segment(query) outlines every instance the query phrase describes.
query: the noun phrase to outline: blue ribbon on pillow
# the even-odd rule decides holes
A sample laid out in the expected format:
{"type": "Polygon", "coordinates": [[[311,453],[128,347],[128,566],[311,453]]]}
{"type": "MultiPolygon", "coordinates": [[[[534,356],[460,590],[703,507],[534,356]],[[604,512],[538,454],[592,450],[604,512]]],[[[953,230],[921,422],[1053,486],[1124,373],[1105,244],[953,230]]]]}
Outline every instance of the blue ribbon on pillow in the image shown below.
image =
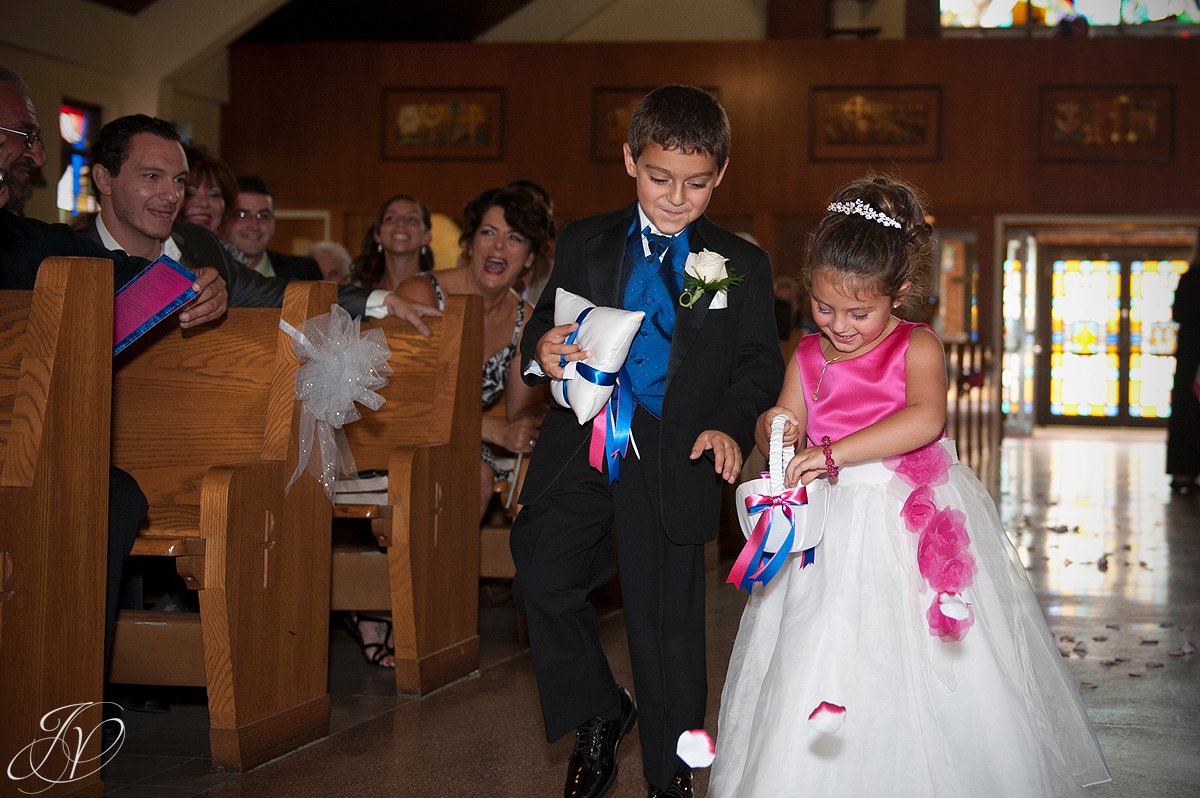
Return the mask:
{"type": "MultiPolygon", "coordinates": [[[[619,462],[626,454],[631,435],[631,426],[635,403],[620,386],[632,384],[631,377],[624,365],[616,372],[604,372],[577,360],[577,375],[593,384],[601,386],[613,386],[613,392],[608,402],[594,420],[589,459],[591,465],[603,473],[603,463],[608,462],[609,484],[619,479],[619,462]],[[602,453],[599,445],[602,434],[602,453]]],[[[594,308],[584,308],[575,321],[578,326],[565,340],[565,344],[574,343],[584,320],[594,308]]],[[[569,380],[562,380],[563,398],[569,408],[568,386],[569,380]]],[[[560,354],[560,367],[565,367],[567,360],[560,354]]]]}
{"type": "MultiPolygon", "coordinates": [[[[587,307],[580,312],[575,321],[576,329],[570,333],[564,341],[565,346],[574,343],[582,327],[582,323],[595,307],[587,307]]],[[[567,362],[565,355],[560,355],[560,368],[565,368],[567,362]]],[[[564,397],[565,395],[565,380],[564,382],[564,397]]]]}

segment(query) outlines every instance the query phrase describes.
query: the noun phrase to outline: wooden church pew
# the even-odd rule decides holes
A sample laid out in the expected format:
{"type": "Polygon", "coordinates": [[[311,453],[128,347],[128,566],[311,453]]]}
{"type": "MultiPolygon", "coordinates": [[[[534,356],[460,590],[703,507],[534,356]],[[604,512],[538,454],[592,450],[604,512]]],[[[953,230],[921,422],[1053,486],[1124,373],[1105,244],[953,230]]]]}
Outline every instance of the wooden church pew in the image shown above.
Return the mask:
{"type": "MultiPolygon", "coordinates": [[[[55,787],[33,775],[18,753],[36,740],[55,736],[40,726],[42,717],[55,709],[102,700],[112,343],[112,263],[107,260],[56,258],[43,262],[34,291],[0,291],[0,719],[0,773],[13,773],[3,778],[0,794],[21,790],[55,796],[101,796],[99,768],[91,769],[100,753],[100,734],[92,735],[80,751],[42,746],[41,753],[49,756],[37,772],[54,776],[72,765],[62,754],[67,750],[87,761],[75,770],[78,779],[55,787]]],[[[102,721],[99,706],[85,707],[70,725],[86,735],[102,721]]]]}
{"type": "MultiPolygon", "coordinates": [[[[331,505],[318,482],[306,473],[284,493],[297,459],[300,404],[294,399],[297,362],[289,337],[280,329],[278,309],[232,308],[221,322],[188,332],[175,326],[150,340],[142,339],[120,356],[113,378],[112,462],[136,476],[151,506],[132,553],[172,557],[189,587],[199,592],[200,613],[121,612],[109,680],[128,683],[207,686],[213,766],[233,770],[245,770],[327,734],[329,718],[327,684],[331,505]]],[[[308,319],[328,312],[337,295],[333,284],[291,283],[285,296],[282,318],[297,327],[308,319]]]]}
{"type": "Polygon", "coordinates": [[[479,656],[478,623],[479,544],[478,489],[481,414],[482,304],[477,297],[449,296],[442,319],[428,319],[431,337],[420,337],[407,323],[391,318],[372,322],[386,333],[391,351],[392,376],[379,392],[387,399],[377,412],[363,411],[363,418],[344,427],[358,470],[385,469],[389,472],[387,505],[337,505],[336,515],[342,518],[370,518],[377,545],[340,545],[334,549],[332,607],[336,610],[391,610],[395,648],[397,693],[424,694],[478,669],[479,656]]]}

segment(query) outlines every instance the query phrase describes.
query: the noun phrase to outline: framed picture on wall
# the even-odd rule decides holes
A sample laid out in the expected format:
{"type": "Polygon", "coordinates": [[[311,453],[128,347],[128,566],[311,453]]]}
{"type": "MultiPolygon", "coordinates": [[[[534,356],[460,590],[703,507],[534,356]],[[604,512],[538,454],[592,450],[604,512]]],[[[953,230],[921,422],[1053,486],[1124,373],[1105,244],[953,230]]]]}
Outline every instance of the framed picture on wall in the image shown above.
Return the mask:
{"type": "Polygon", "coordinates": [[[643,88],[594,88],[592,94],[592,157],[594,161],[622,161],[622,145],[626,142],[628,129],[632,115],[641,99],[655,87],[643,88]]]}
{"type": "Polygon", "coordinates": [[[385,88],[383,92],[382,159],[389,160],[499,160],[503,154],[504,91],[499,88],[385,88]]]}
{"type": "Polygon", "coordinates": [[[1060,85],[1039,87],[1038,152],[1042,161],[1125,162],[1170,162],[1173,156],[1173,87],[1165,85],[1119,86],[1060,85]]]}
{"type": "Polygon", "coordinates": [[[928,161],[940,158],[941,88],[937,86],[815,86],[810,91],[809,114],[810,161],[928,161]]]}
{"type": "MultiPolygon", "coordinates": [[[[608,87],[594,88],[592,95],[592,159],[599,162],[619,161],[623,159],[622,145],[626,142],[630,120],[638,104],[654,87],[608,87]]],[[[714,87],[702,87],[713,96],[718,96],[718,90],[714,87]]]]}

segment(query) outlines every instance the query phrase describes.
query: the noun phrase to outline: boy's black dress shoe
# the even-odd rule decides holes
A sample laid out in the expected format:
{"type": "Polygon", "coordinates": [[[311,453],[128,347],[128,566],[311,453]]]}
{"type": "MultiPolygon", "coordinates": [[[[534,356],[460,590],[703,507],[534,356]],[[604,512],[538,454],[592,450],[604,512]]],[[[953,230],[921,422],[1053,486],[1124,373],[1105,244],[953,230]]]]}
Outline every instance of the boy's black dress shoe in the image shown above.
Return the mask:
{"type": "Polygon", "coordinates": [[[649,786],[648,793],[648,798],[694,798],[693,774],[690,768],[683,768],[673,779],[671,785],[665,790],[661,791],[649,786]]]}
{"type": "Polygon", "coordinates": [[[607,793],[615,780],[617,769],[617,753],[621,739],[632,729],[637,717],[636,706],[628,691],[622,685],[617,685],[620,702],[620,713],[616,719],[607,721],[595,717],[578,727],[576,742],[570,758],[564,792],[564,798],[599,798],[607,793]]]}

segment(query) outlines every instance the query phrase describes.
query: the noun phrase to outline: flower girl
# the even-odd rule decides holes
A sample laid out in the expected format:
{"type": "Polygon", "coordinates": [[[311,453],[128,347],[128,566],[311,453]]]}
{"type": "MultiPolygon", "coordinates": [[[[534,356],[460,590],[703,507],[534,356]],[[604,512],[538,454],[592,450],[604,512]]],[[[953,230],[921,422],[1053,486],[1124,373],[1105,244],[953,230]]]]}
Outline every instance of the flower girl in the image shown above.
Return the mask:
{"type": "Polygon", "coordinates": [[[892,311],[919,306],[928,291],[932,232],[914,189],[893,178],[869,175],[836,191],[809,245],[802,276],[820,332],[803,338],[788,368],[778,405],[760,416],[757,432],[763,450],[773,416],[788,416],[784,444],[801,442],[785,473],[788,485],[827,478],[827,518],[812,562],[793,556],[771,582],[754,590],[744,611],[721,702],[715,762],[708,795],[720,798],[778,798],[782,796],[1063,796],[1087,794],[1083,786],[1110,780],[1084,708],[990,497],[944,436],[947,378],[942,344],[930,328],[899,319],[892,311]]]}

